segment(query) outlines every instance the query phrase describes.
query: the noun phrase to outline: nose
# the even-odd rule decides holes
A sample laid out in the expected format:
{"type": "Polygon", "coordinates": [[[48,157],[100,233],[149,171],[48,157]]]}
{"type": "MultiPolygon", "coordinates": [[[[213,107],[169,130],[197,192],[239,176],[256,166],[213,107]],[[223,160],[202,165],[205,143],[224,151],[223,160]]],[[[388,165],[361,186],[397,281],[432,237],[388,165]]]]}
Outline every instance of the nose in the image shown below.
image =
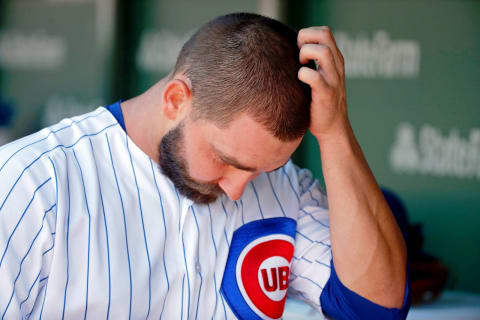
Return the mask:
{"type": "Polygon", "coordinates": [[[258,176],[258,173],[254,173],[234,168],[233,168],[226,173],[222,177],[218,182],[219,187],[224,191],[231,200],[238,200],[242,195],[246,185],[253,179],[258,176]]]}

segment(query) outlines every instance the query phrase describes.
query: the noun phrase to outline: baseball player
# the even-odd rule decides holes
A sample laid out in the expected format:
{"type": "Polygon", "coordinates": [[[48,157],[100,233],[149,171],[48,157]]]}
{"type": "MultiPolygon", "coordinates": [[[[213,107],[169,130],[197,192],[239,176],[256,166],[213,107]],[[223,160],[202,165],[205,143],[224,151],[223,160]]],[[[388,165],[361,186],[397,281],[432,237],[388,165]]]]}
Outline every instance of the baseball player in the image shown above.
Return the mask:
{"type": "Polygon", "coordinates": [[[287,294],[306,301],[326,316],[339,319],[405,319],[409,306],[405,246],[400,232],[355,139],[347,116],[343,59],[327,27],[304,28],[297,34],[279,22],[253,14],[232,14],[217,18],[203,26],[183,47],[173,71],[146,92],[135,98],[96,109],[91,113],[68,119],[0,148],[0,319],[281,319],[287,294]],[[329,201],[308,170],[298,168],[289,159],[308,129],[318,140],[329,201]],[[318,70],[310,65],[309,61],[317,61],[318,70]]]}

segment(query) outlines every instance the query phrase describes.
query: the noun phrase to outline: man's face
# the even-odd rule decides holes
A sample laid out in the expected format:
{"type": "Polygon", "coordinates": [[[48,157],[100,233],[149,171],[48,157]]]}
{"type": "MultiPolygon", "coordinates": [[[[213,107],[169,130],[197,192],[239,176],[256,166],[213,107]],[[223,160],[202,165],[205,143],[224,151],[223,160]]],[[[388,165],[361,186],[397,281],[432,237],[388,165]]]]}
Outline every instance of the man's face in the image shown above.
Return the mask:
{"type": "Polygon", "coordinates": [[[181,194],[198,203],[212,203],[221,193],[226,193],[233,201],[240,198],[246,185],[263,172],[273,171],[287,162],[293,152],[298,146],[301,139],[290,142],[281,142],[248,115],[241,115],[225,128],[220,128],[211,122],[204,120],[192,120],[188,117],[163,137],[159,145],[159,162],[164,174],[171,179],[181,194]]]}

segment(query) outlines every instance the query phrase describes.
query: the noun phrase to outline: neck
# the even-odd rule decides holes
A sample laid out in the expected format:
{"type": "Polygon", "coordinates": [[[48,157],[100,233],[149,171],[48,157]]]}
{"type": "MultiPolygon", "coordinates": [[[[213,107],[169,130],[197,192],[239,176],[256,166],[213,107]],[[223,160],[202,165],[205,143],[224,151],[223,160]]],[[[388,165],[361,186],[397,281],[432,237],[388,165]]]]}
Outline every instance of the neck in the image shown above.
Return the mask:
{"type": "Polygon", "coordinates": [[[162,138],[167,132],[167,120],[162,112],[162,95],[165,84],[168,80],[164,78],[144,93],[138,96],[121,103],[121,107],[125,123],[126,130],[128,135],[133,142],[154,161],[158,162],[159,155],[158,150],[158,146],[162,138]]]}

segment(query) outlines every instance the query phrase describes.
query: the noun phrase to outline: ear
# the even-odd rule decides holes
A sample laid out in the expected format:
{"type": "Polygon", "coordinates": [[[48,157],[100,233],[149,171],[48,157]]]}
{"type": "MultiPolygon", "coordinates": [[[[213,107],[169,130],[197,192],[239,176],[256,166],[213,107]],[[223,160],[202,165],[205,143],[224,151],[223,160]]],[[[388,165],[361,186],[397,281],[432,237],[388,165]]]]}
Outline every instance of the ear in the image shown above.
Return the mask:
{"type": "Polygon", "coordinates": [[[182,120],[188,113],[191,107],[192,93],[190,88],[185,81],[178,79],[173,79],[168,82],[165,86],[163,92],[163,102],[162,111],[167,118],[173,121],[178,122],[182,120]]]}

